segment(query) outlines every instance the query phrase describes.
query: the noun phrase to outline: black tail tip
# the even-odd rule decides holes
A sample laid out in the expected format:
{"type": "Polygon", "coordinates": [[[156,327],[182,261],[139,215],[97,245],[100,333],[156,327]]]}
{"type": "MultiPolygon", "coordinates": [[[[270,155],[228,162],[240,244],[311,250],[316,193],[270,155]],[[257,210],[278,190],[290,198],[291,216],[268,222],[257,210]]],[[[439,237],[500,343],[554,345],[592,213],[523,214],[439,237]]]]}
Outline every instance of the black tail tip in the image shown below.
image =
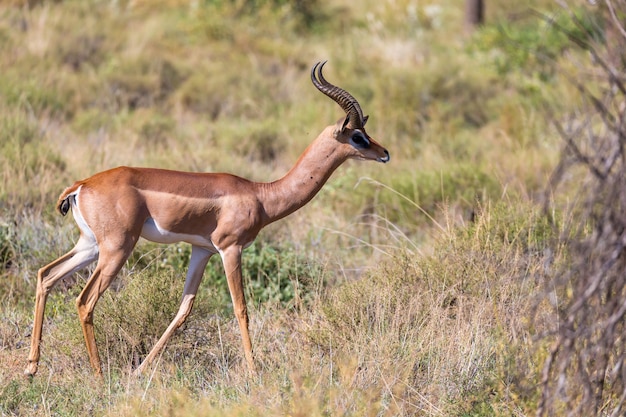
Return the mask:
{"type": "Polygon", "coordinates": [[[70,204],[69,197],[61,201],[58,207],[59,212],[64,216],[69,212],[71,206],[70,204]]]}

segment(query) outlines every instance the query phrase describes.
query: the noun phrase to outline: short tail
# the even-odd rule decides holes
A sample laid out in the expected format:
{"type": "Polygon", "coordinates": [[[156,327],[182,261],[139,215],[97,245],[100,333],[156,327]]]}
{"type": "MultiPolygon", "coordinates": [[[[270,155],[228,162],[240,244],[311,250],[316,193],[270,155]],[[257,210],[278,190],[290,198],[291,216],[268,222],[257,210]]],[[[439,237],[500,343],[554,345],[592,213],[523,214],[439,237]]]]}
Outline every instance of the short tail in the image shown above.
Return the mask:
{"type": "Polygon", "coordinates": [[[76,195],[81,184],[80,183],[76,183],[70,187],[66,188],[60,196],[58,200],[56,208],[61,215],[65,216],[70,211],[72,204],[72,200],[76,195]]]}
{"type": "Polygon", "coordinates": [[[70,195],[59,201],[57,205],[57,209],[60,213],[61,215],[65,216],[70,211],[71,205],[70,201],[71,195],[70,195]]]}

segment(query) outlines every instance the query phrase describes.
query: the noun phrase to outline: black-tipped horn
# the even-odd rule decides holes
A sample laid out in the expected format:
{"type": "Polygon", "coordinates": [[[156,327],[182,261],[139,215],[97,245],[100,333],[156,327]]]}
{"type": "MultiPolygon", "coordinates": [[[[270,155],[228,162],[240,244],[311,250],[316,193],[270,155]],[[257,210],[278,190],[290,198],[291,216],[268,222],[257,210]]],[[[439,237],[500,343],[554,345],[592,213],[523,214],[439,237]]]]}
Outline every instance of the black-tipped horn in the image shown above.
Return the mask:
{"type": "Polygon", "coordinates": [[[349,123],[351,128],[362,128],[364,124],[364,119],[362,110],[357,100],[349,93],[341,88],[330,83],[323,77],[322,70],[327,61],[319,62],[314,65],[311,72],[311,78],[312,82],[317,89],[332,99],[345,111],[349,118],[349,123]]]}

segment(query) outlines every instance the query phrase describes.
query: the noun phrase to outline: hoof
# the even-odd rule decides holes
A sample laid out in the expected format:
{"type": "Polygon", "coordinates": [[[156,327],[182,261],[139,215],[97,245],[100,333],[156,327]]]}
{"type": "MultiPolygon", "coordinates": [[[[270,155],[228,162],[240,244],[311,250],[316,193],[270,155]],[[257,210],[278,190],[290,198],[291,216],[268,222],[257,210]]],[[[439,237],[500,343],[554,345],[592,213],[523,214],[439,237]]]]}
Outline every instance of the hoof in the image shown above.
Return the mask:
{"type": "Polygon", "coordinates": [[[27,377],[31,378],[36,374],[38,366],[36,362],[31,362],[24,371],[24,375],[27,377]]]}

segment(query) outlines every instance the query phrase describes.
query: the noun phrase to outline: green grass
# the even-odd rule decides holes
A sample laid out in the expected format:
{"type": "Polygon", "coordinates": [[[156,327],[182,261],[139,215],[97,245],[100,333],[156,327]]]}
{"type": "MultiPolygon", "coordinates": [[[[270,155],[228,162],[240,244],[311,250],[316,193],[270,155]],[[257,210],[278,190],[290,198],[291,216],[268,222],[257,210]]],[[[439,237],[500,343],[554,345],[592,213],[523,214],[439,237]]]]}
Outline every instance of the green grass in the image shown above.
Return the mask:
{"type": "MultiPolygon", "coordinates": [[[[550,308],[536,301],[552,265],[568,261],[555,241],[558,233],[535,207],[559,155],[560,141],[544,115],[547,108],[554,118],[574,107],[580,96],[558,76],[557,65],[567,66],[567,43],[539,18],[511,19],[509,2],[490,1],[486,25],[471,35],[461,35],[462,10],[456,2],[429,4],[406,0],[356,3],[343,0],[207,2],[102,2],[42,2],[29,7],[0,5],[0,296],[0,415],[116,415],[229,416],[233,415],[370,416],[415,415],[442,416],[532,415],[537,405],[539,374],[547,347],[535,337],[550,326],[550,308]],[[60,192],[74,181],[120,164],[198,171],[227,171],[259,181],[270,181],[284,175],[321,130],[343,116],[339,108],[310,85],[309,70],[316,61],[328,59],[325,77],[352,92],[369,116],[367,132],[391,152],[389,165],[352,162],[342,165],[308,207],[269,227],[244,254],[243,268],[259,375],[249,378],[219,256],[210,261],[191,316],[146,375],[136,379],[130,376],[178,310],[190,247],[141,243],[95,311],[96,336],[103,362],[104,382],[93,379],[74,302],[90,271],[86,270],[59,284],[50,296],[46,310],[40,371],[31,381],[22,376],[28,354],[37,269],[69,250],[79,234],[71,219],[58,216],[53,207],[60,192]]],[[[537,1],[532,6],[566,20],[550,1],[537,1]]]]}

